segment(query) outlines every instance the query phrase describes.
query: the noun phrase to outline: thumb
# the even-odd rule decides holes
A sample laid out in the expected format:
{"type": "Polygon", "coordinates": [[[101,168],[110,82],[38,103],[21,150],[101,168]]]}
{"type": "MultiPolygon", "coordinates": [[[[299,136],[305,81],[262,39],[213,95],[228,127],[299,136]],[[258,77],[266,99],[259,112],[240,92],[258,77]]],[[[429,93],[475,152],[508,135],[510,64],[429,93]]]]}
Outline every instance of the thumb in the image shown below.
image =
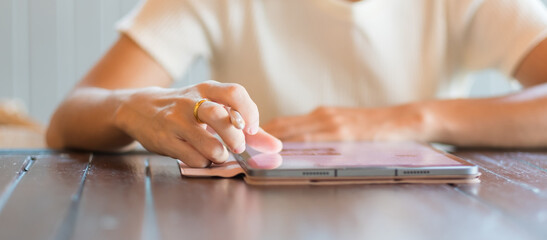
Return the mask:
{"type": "Polygon", "coordinates": [[[276,153],[281,151],[282,149],[282,143],[280,140],[266,132],[261,128],[259,128],[258,132],[254,135],[245,135],[247,145],[258,151],[262,152],[271,153],[276,153]]]}

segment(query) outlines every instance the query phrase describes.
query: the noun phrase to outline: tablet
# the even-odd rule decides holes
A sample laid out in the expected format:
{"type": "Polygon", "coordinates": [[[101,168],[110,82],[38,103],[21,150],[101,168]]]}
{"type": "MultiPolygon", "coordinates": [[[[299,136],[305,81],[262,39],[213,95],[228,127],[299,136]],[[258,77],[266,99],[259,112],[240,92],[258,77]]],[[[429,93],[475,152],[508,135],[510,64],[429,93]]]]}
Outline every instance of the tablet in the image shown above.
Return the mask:
{"type": "Polygon", "coordinates": [[[451,154],[435,149],[431,146],[415,142],[366,142],[285,142],[283,150],[279,153],[261,153],[249,148],[241,154],[234,154],[234,156],[244,170],[247,177],[254,180],[283,179],[287,180],[310,179],[322,180],[335,179],[457,179],[472,179],[478,176],[478,167],[451,154]]]}

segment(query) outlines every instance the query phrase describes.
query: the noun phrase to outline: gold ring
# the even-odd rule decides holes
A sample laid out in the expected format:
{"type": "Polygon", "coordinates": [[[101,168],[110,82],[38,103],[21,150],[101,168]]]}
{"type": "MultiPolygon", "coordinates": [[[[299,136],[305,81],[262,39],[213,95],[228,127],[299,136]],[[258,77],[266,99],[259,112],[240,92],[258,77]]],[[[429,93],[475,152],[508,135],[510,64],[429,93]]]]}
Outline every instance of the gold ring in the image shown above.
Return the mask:
{"type": "Polygon", "coordinates": [[[198,112],[199,108],[201,105],[203,103],[210,100],[206,99],[208,98],[204,98],[197,102],[196,103],[194,106],[193,111],[194,116],[196,120],[199,124],[203,123],[205,122],[202,122],[198,116],[198,112]]]}

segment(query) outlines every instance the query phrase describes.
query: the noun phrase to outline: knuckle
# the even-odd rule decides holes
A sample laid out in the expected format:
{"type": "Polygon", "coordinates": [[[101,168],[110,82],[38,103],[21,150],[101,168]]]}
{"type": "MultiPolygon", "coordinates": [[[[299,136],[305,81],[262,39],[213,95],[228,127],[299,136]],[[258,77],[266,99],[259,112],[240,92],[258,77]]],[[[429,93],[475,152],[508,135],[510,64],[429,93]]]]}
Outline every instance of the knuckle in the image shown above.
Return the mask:
{"type": "Polygon", "coordinates": [[[235,83],[231,83],[226,87],[226,91],[231,97],[239,99],[246,95],[246,91],[244,87],[242,85],[235,83]]]}
{"type": "Polygon", "coordinates": [[[228,114],[224,108],[224,107],[215,104],[215,105],[212,106],[204,109],[204,114],[206,114],[208,119],[215,119],[215,120],[227,117],[228,114]]]}
{"type": "Polygon", "coordinates": [[[344,123],[344,121],[343,117],[336,115],[329,117],[329,120],[330,124],[338,127],[344,123]]]}
{"type": "Polygon", "coordinates": [[[332,129],[333,134],[337,137],[344,135],[345,132],[343,128],[337,127],[336,127],[332,129]]]}
{"type": "Polygon", "coordinates": [[[227,87],[230,91],[237,92],[245,91],[245,89],[241,84],[235,83],[229,83],[227,86],[227,87]]]}
{"type": "Polygon", "coordinates": [[[339,140],[343,140],[347,138],[348,136],[348,132],[346,128],[341,127],[337,127],[333,129],[333,134],[335,138],[339,140]]]}
{"type": "Polygon", "coordinates": [[[219,84],[220,83],[214,80],[207,80],[205,81],[204,81],[198,85],[202,85],[208,87],[214,86],[219,84]]]}
{"type": "Polygon", "coordinates": [[[218,82],[213,80],[207,80],[205,81],[200,83],[196,85],[195,85],[199,92],[203,93],[204,92],[208,89],[216,85],[218,85],[218,82]]]}
{"type": "Polygon", "coordinates": [[[324,112],[326,107],[322,106],[317,107],[314,111],[314,112],[319,113],[320,113],[324,112]]]}
{"type": "Polygon", "coordinates": [[[220,82],[210,79],[203,82],[205,84],[214,85],[212,84],[217,84],[220,82]]]}
{"type": "Polygon", "coordinates": [[[314,113],[319,115],[321,116],[325,116],[332,115],[333,109],[332,107],[321,106],[315,109],[314,113]]]}

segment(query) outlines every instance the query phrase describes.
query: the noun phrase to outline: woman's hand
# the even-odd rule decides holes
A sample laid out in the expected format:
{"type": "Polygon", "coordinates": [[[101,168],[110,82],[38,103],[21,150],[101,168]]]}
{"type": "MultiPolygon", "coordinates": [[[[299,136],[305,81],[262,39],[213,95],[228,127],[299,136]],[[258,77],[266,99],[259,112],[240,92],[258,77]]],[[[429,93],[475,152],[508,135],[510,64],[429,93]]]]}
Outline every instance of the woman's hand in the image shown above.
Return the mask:
{"type": "Polygon", "coordinates": [[[257,107],[243,87],[237,84],[225,84],[212,81],[207,82],[181,89],[171,89],[152,87],[135,90],[124,99],[116,112],[115,122],[118,127],[134,139],[140,142],[147,150],[172,157],[180,160],[192,167],[204,167],[212,163],[221,163],[227,160],[229,153],[222,143],[210,132],[216,132],[231,152],[240,153],[244,151],[246,143],[260,151],[269,152],[276,152],[281,150],[281,142],[277,139],[259,128],[259,115],[257,107]],[[237,110],[242,116],[247,125],[242,129],[237,129],[231,122],[226,106],[237,110]],[[203,123],[199,123],[193,113],[194,105],[203,98],[210,99],[199,106],[197,114],[203,123]]]}
{"type": "Polygon", "coordinates": [[[320,107],[307,115],[284,117],[276,118],[264,126],[264,129],[271,134],[284,141],[343,141],[366,140],[414,140],[423,141],[427,134],[421,130],[424,120],[422,115],[414,105],[402,105],[398,106],[385,108],[352,108],[330,107],[320,107]]]}
{"type": "Polygon", "coordinates": [[[259,151],[281,151],[281,142],[258,128],[259,116],[257,107],[242,86],[234,84],[222,84],[212,81],[181,89],[166,89],[173,83],[170,74],[154,59],[127,36],[122,34],[120,38],[113,46],[76,86],[59,106],[53,115],[47,131],[47,143],[49,147],[60,149],[69,148],[96,151],[123,151],[128,149],[136,139],[148,150],[182,160],[190,166],[199,167],[206,166],[212,162],[220,163],[226,160],[228,153],[222,144],[208,130],[214,130],[232,151],[239,152],[243,150],[246,142],[259,151]],[[225,106],[231,107],[240,112],[247,125],[243,130],[237,129],[230,122],[225,106]],[[203,98],[210,99],[198,108],[198,116],[204,123],[198,124],[193,112],[195,104],[203,98]]]}

